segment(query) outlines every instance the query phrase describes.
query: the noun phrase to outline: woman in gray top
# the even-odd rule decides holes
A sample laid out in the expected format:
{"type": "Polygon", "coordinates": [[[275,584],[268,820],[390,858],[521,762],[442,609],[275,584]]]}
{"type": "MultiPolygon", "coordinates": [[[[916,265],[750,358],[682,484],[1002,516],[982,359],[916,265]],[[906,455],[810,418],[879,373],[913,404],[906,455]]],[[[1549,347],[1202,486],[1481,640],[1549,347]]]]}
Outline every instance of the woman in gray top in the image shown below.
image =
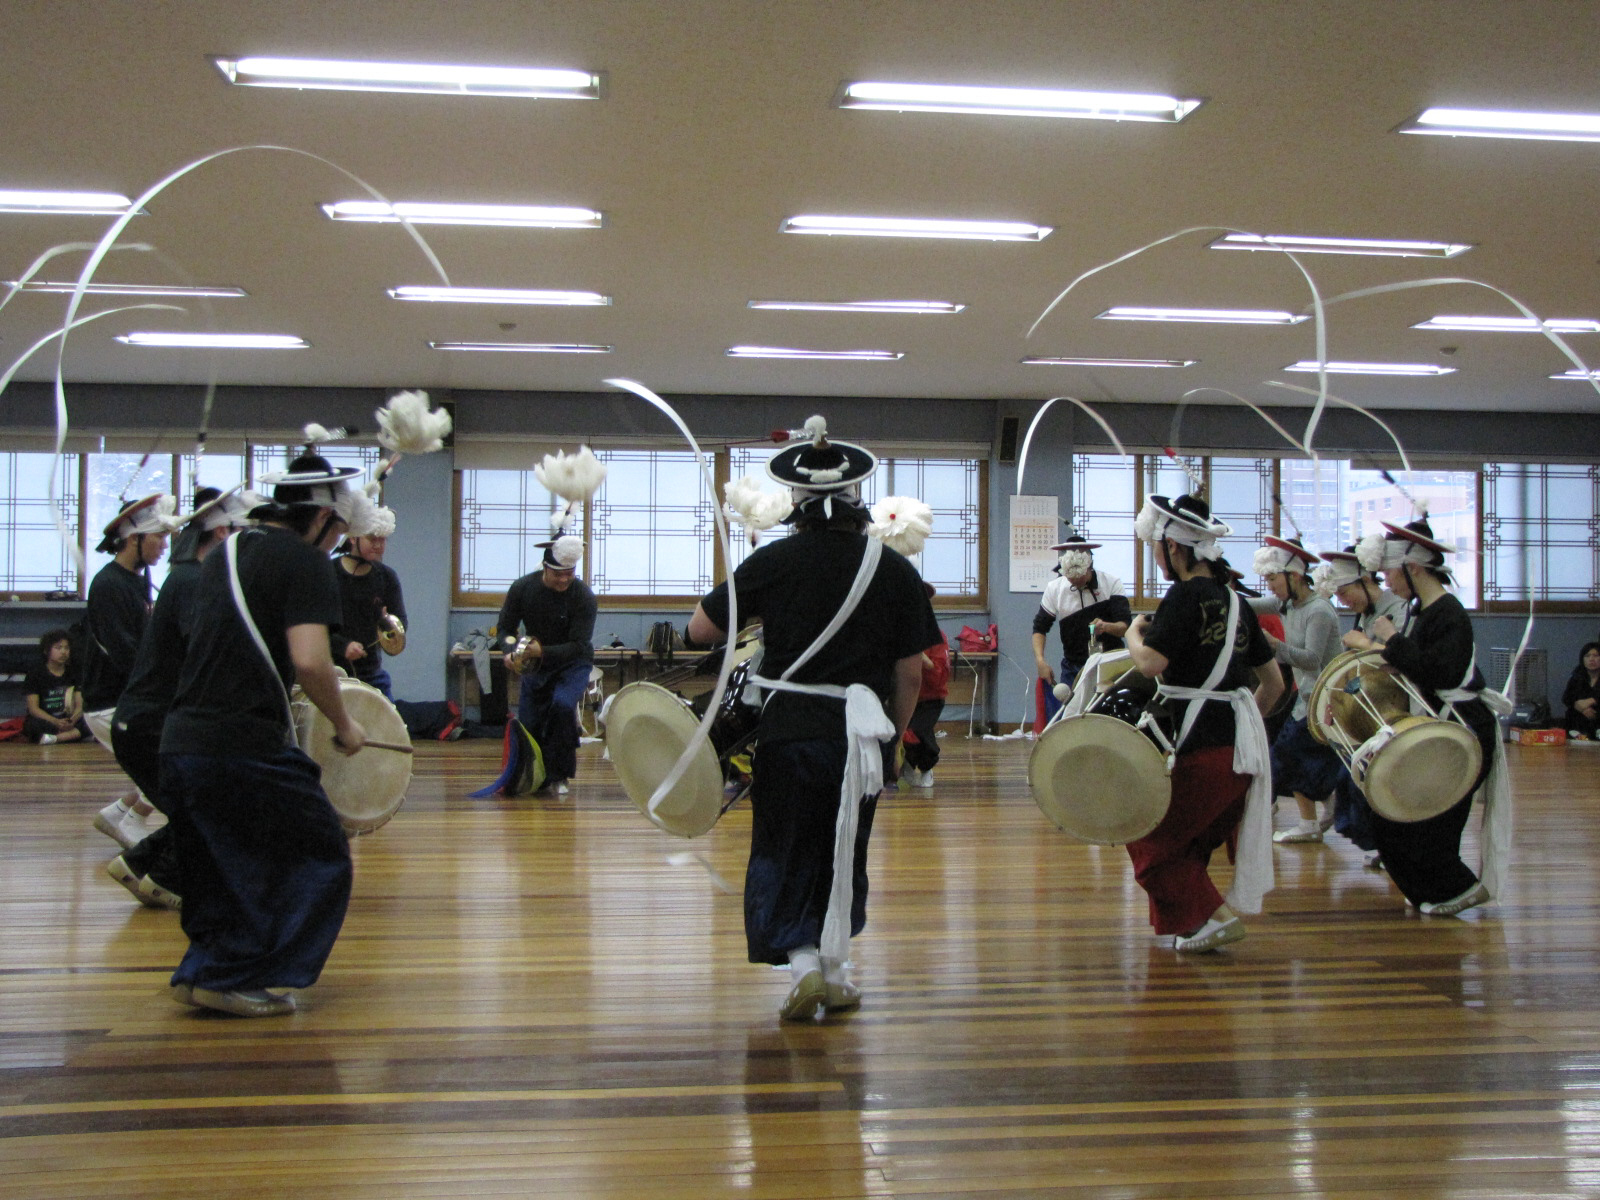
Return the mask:
{"type": "MultiPolygon", "coordinates": [[[[1312,688],[1325,666],[1342,651],[1339,620],[1330,602],[1312,587],[1307,571],[1320,560],[1297,540],[1269,537],[1255,555],[1254,566],[1279,602],[1285,629],[1285,640],[1269,639],[1278,661],[1292,666],[1298,692],[1290,718],[1283,726],[1271,747],[1275,795],[1294,795],[1300,813],[1297,825],[1274,833],[1275,842],[1321,842],[1324,825],[1318,818],[1316,803],[1330,797],[1338,782],[1341,765],[1334,751],[1316,740],[1307,729],[1307,705],[1312,688]]],[[[1332,824],[1331,801],[1327,824],[1332,824]]]]}

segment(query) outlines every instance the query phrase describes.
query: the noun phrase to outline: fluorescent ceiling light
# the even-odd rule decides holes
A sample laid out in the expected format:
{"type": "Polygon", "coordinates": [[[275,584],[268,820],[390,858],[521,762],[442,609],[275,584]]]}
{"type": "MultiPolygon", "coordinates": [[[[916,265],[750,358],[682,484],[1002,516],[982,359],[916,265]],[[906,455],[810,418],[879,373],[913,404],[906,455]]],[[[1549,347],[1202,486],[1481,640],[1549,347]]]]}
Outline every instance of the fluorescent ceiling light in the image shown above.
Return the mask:
{"type": "Polygon", "coordinates": [[[1163,308],[1119,306],[1098,314],[1097,319],[1268,325],[1291,325],[1300,323],[1308,319],[1306,315],[1286,312],[1251,310],[1163,308]]]}
{"type": "Polygon", "coordinates": [[[1445,243],[1390,239],[1366,239],[1230,233],[1209,242],[1209,248],[1223,250],[1242,250],[1403,257],[1452,258],[1474,248],[1473,244],[1445,243]]]}
{"type": "Polygon", "coordinates": [[[901,313],[953,315],[964,311],[966,305],[954,302],[909,300],[847,301],[817,301],[751,300],[746,303],[751,310],[767,310],[856,313],[878,313],[897,314],[901,313]]]}
{"type": "MultiPolygon", "coordinates": [[[[1456,368],[1430,364],[1374,363],[1330,361],[1324,365],[1328,374],[1361,374],[1395,376],[1440,376],[1456,372],[1456,368]]],[[[1304,372],[1315,373],[1320,369],[1316,361],[1304,360],[1282,368],[1287,372],[1304,372]]]]}
{"type": "Polygon", "coordinates": [[[1600,141],[1600,114],[1575,114],[1533,113],[1451,108],[1431,108],[1397,129],[1400,133],[1450,136],[1593,142],[1600,141]]]}
{"type": "Polygon", "coordinates": [[[578,70],[415,63],[394,63],[266,57],[218,58],[212,60],[225,77],[235,85],[324,90],[397,92],[537,98],[599,99],[602,80],[598,74],[578,70]]]}
{"type": "Polygon", "coordinates": [[[846,83],[835,98],[836,107],[904,112],[933,112],[986,115],[1004,115],[1177,123],[1201,104],[1201,100],[1147,94],[981,86],[872,82],[846,83]]]}
{"type": "Polygon", "coordinates": [[[13,213],[96,215],[119,215],[126,212],[132,202],[126,197],[118,194],[86,192],[11,190],[0,190],[0,212],[13,213]]]}
{"type": "Polygon", "coordinates": [[[514,342],[447,342],[431,341],[427,344],[433,349],[444,351],[598,354],[612,353],[615,349],[612,345],[514,342]]]}
{"type": "Polygon", "coordinates": [[[1600,321],[1583,319],[1549,319],[1541,322],[1522,317],[1444,315],[1438,315],[1410,327],[1416,329],[1459,331],[1532,332],[1548,331],[1559,333],[1600,333],[1600,321]]]}
{"type": "Polygon", "coordinates": [[[603,227],[603,215],[596,211],[573,207],[405,202],[390,204],[367,200],[352,200],[320,205],[323,212],[332,220],[381,223],[399,223],[402,218],[413,223],[513,227],[592,229],[603,227]]]}
{"type": "MultiPolygon", "coordinates": [[[[101,283],[90,283],[84,289],[85,295],[108,295],[142,297],[221,298],[241,298],[249,295],[244,289],[236,287],[212,286],[150,285],[101,283]]],[[[57,294],[72,294],[77,288],[76,282],[31,280],[20,285],[21,291],[57,294]]],[[[16,282],[5,282],[0,286],[14,288],[19,286],[16,282]]]]}
{"type": "Polygon", "coordinates": [[[134,346],[162,348],[261,349],[307,348],[310,344],[296,335],[269,334],[139,332],[116,336],[116,340],[134,346]]]}
{"type": "Polygon", "coordinates": [[[611,297],[592,292],[525,289],[473,288],[436,286],[401,286],[388,289],[388,294],[397,300],[442,302],[580,306],[606,306],[612,303],[611,297]]]}
{"type": "Polygon", "coordinates": [[[1049,235],[1054,228],[1018,222],[861,217],[857,216],[801,215],[788,218],[780,226],[782,232],[800,234],[941,238],[977,240],[1038,242],[1049,235]]]}
{"type": "Polygon", "coordinates": [[[1041,356],[1024,358],[1020,363],[1027,365],[1151,368],[1185,368],[1195,365],[1200,360],[1094,358],[1090,357],[1058,357],[1041,356]]]}
{"type": "Polygon", "coordinates": [[[885,350],[862,350],[832,351],[791,348],[751,346],[733,346],[726,351],[727,357],[742,358],[764,358],[866,361],[893,361],[903,358],[903,353],[885,350]]]}
{"type": "Polygon", "coordinates": [[[1576,380],[1585,381],[1600,380],[1600,370],[1592,370],[1586,371],[1574,368],[1562,373],[1552,374],[1548,377],[1555,380],[1576,380]]]}

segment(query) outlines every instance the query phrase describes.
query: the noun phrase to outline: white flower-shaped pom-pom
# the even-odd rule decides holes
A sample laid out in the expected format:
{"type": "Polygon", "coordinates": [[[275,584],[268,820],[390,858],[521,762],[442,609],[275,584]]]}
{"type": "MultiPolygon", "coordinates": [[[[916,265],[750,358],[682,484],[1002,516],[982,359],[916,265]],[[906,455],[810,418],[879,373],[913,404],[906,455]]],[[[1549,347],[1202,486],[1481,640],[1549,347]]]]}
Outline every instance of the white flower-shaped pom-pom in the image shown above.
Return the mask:
{"type": "Polygon", "coordinates": [[[392,511],[380,508],[361,488],[347,487],[337,493],[334,504],[335,512],[345,523],[349,537],[387,536],[394,529],[392,511]],[[387,531],[380,533],[379,528],[384,522],[379,513],[388,513],[387,531]]]}
{"type": "Polygon", "coordinates": [[[814,415],[806,420],[803,427],[804,436],[810,440],[815,445],[819,445],[826,440],[827,432],[825,419],[819,415],[814,415]]]}
{"type": "Polygon", "coordinates": [[[587,500],[599,489],[606,477],[607,469],[587,446],[581,446],[576,454],[568,455],[561,451],[543,457],[542,463],[535,467],[536,478],[548,491],[570,502],[587,500]]]}
{"type": "Polygon", "coordinates": [[[886,546],[909,557],[920,554],[933,526],[932,508],[918,498],[891,496],[878,501],[871,508],[872,523],[867,528],[868,534],[881,539],[886,546]]]}
{"type": "Polygon", "coordinates": [[[427,393],[420,391],[402,391],[391,397],[384,407],[374,411],[379,426],[378,439],[381,446],[394,453],[419,454],[437,451],[443,447],[443,438],[451,432],[452,421],[449,413],[442,409],[430,410],[427,393]]]}
{"type": "Polygon", "coordinates": [[[725,510],[728,516],[742,525],[753,534],[774,527],[790,515],[793,509],[792,499],[785,493],[763,491],[759,479],[752,475],[747,475],[737,480],[729,481],[724,486],[726,503],[725,510]]]}
{"type": "Polygon", "coordinates": [[[1145,542],[1153,542],[1158,521],[1163,514],[1147,499],[1135,521],[1135,534],[1138,539],[1145,542]]]}
{"type": "Polygon", "coordinates": [[[1263,576],[1274,573],[1284,573],[1288,567],[1290,556],[1287,552],[1275,547],[1258,547],[1254,553],[1252,567],[1255,573],[1263,576]]]}
{"type": "Polygon", "coordinates": [[[375,504],[371,519],[371,527],[368,533],[361,536],[386,538],[393,535],[396,527],[396,516],[393,510],[385,506],[375,504]]]}
{"type": "Polygon", "coordinates": [[[1317,565],[1312,572],[1311,577],[1314,593],[1325,599],[1331,597],[1336,589],[1334,578],[1334,566],[1330,563],[1324,562],[1317,565]]]}
{"type": "Polygon", "coordinates": [[[1379,572],[1382,568],[1385,555],[1384,538],[1379,532],[1364,536],[1357,544],[1354,551],[1362,568],[1369,573],[1379,572]]]}
{"type": "Polygon", "coordinates": [[[551,548],[551,557],[563,568],[574,568],[582,559],[584,544],[581,538],[569,535],[557,538],[551,548]]]}
{"type": "Polygon", "coordinates": [[[331,430],[317,423],[307,423],[302,429],[307,442],[313,444],[317,444],[335,440],[343,434],[343,430],[331,430]]]}

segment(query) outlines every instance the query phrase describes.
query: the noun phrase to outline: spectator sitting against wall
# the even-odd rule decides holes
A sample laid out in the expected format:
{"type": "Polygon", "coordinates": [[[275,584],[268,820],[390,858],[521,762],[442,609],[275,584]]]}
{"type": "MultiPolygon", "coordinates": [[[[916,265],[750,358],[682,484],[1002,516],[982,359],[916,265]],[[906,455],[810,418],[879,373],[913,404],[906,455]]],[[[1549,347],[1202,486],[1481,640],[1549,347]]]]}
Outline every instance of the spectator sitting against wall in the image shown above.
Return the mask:
{"type": "Polygon", "coordinates": [[[1600,719],[1600,642],[1591,641],[1582,648],[1578,664],[1574,669],[1563,693],[1562,700],[1567,709],[1564,722],[1569,737],[1582,740],[1596,740],[1600,719]]]}
{"type": "Polygon", "coordinates": [[[71,662],[71,641],[66,630],[52,630],[40,638],[40,661],[27,673],[24,684],[27,710],[24,720],[24,735],[28,740],[47,745],[80,741],[89,735],[82,718],[83,700],[71,662]]]}

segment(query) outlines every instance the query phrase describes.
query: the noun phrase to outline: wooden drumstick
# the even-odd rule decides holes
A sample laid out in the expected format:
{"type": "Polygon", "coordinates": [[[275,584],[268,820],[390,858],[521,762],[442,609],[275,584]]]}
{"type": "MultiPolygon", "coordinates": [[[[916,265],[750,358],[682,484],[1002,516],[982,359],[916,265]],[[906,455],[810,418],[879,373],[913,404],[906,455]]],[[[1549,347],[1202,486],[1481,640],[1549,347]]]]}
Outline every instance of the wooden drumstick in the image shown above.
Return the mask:
{"type": "MultiPolygon", "coordinates": [[[[361,748],[378,749],[407,754],[414,754],[413,746],[369,740],[364,742],[361,748]]],[[[333,741],[336,746],[345,746],[338,737],[333,737],[333,741]]]]}

